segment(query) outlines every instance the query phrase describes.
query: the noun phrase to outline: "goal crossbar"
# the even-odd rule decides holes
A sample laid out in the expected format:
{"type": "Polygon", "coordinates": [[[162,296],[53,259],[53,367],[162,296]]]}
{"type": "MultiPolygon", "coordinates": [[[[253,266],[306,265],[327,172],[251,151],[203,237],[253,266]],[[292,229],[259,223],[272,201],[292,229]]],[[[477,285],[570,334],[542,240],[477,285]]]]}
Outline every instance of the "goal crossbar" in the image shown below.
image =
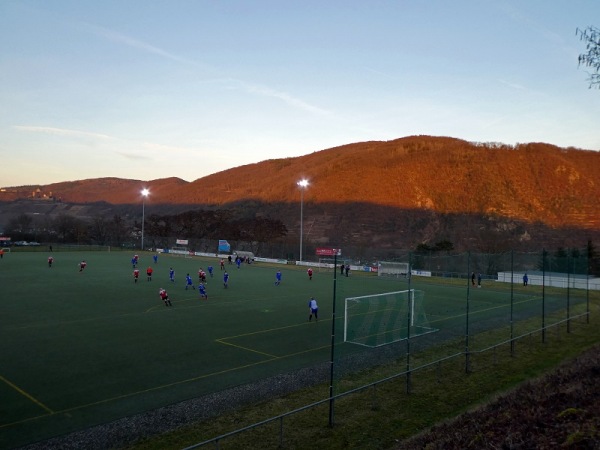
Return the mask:
{"type": "Polygon", "coordinates": [[[345,303],[344,326],[344,342],[370,347],[376,347],[439,331],[437,329],[430,327],[424,307],[424,292],[419,290],[411,289],[400,291],[346,298],[345,303]]]}
{"type": "Polygon", "coordinates": [[[378,264],[378,276],[408,277],[410,271],[409,262],[379,261],[378,264]]]}

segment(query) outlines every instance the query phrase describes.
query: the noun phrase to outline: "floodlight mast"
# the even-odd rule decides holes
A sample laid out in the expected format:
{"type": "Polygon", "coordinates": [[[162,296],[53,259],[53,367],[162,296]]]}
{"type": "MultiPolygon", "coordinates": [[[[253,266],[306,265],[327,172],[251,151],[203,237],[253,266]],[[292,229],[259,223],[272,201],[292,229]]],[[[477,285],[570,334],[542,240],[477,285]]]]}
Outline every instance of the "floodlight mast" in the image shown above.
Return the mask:
{"type": "Polygon", "coordinates": [[[304,190],[308,187],[309,183],[307,179],[303,179],[299,181],[298,180],[297,184],[300,189],[301,195],[301,199],[300,222],[300,246],[299,261],[302,262],[303,258],[303,200],[304,190]]]}
{"type": "Polygon", "coordinates": [[[141,249],[143,252],[144,248],[144,233],[145,213],[145,200],[148,195],[149,195],[149,191],[147,188],[143,188],[141,192],[142,198],[142,218],[141,239],[141,249]]]}

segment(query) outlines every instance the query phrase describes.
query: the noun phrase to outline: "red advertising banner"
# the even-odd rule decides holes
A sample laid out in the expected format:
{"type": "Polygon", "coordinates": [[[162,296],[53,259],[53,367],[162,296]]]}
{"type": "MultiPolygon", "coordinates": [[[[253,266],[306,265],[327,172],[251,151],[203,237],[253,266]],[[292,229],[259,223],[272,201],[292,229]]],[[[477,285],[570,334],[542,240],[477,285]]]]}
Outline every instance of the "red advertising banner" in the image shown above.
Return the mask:
{"type": "Polygon", "coordinates": [[[341,256],[341,249],[331,248],[324,248],[320,247],[322,248],[316,248],[316,255],[319,256],[333,256],[338,255],[336,256],[341,256]]]}

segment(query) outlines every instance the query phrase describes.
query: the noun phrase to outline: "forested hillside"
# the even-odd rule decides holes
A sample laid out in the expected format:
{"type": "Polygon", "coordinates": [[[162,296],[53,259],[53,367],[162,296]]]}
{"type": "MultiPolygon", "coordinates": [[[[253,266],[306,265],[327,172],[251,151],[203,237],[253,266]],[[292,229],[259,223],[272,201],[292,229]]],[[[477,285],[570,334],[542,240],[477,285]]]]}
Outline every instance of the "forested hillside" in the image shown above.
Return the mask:
{"type": "Polygon", "coordinates": [[[412,248],[419,243],[447,239],[456,243],[458,248],[510,246],[569,245],[600,234],[600,152],[561,148],[541,143],[514,145],[472,143],[453,138],[421,136],[413,136],[385,142],[362,142],[320,151],[300,157],[270,160],[234,168],[189,182],[176,178],[145,181],[107,178],[66,182],[43,186],[4,188],[0,195],[0,201],[8,202],[21,198],[36,198],[54,202],[85,204],[103,202],[121,207],[129,204],[132,210],[142,202],[140,190],[147,186],[151,193],[145,202],[153,213],[209,208],[237,209],[242,217],[260,216],[281,219],[293,235],[298,230],[300,194],[297,181],[305,177],[310,183],[304,193],[305,221],[310,230],[309,238],[315,243],[342,243],[360,246],[377,245],[412,248]]]}

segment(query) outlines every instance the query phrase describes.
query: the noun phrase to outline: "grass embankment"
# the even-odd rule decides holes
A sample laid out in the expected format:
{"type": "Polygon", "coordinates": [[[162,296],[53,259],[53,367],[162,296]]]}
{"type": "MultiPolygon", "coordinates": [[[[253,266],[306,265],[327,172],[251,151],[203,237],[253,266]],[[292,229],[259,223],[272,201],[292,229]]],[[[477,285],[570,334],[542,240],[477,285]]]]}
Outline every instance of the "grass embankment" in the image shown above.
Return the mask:
{"type": "MultiPolygon", "coordinates": [[[[600,342],[599,311],[600,302],[597,294],[593,292],[589,325],[583,317],[571,321],[569,333],[565,324],[547,329],[544,344],[539,332],[516,342],[513,357],[508,344],[491,351],[473,355],[470,373],[466,373],[464,356],[412,374],[411,394],[406,393],[407,380],[404,376],[337,400],[335,404],[335,427],[328,427],[328,403],[285,418],[281,429],[279,421],[219,441],[219,449],[250,448],[278,448],[281,431],[284,448],[363,449],[393,449],[404,440],[442,421],[450,419],[476,407],[486,404],[504,392],[510,391],[524,382],[547,373],[561,364],[576,357],[600,342]]],[[[287,397],[240,409],[202,423],[194,423],[179,430],[145,440],[130,448],[137,450],[183,448],[323,399],[321,387],[299,391],[287,397]]],[[[357,386],[373,379],[373,371],[353,377],[352,384],[357,386]]],[[[379,369],[384,377],[389,373],[389,367],[379,369]]],[[[203,448],[215,448],[213,443],[203,448]]]]}

